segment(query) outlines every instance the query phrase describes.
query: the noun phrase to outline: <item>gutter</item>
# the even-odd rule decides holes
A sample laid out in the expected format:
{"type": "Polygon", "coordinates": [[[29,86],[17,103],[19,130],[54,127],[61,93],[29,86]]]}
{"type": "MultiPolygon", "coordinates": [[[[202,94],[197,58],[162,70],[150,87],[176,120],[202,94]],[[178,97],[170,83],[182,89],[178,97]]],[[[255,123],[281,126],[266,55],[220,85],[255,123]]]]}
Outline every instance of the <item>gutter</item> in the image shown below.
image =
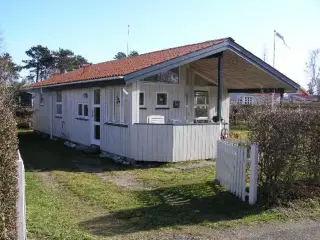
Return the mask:
{"type": "Polygon", "coordinates": [[[40,86],[25,88],[26,89],[37,89],[42,88],[55,87],[71,85],[78,84],[88,83],[95,82],[107,81],[111,80],[124,79],[124,76],[118,76],[114,77],[104,78],[93,79],[82,81],[71,82],[56,84],[40,86]]]}

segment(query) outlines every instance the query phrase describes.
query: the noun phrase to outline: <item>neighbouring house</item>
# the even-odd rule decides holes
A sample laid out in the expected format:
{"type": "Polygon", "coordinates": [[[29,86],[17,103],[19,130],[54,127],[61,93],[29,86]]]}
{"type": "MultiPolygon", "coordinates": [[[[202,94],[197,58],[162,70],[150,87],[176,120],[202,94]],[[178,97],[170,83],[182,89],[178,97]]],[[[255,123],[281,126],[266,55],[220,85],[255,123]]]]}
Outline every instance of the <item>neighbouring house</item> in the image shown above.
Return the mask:
{"type": "MultiPolygon", "coordinates": [[[[272,98],[274,103],[280,103],[281,97],[280,93],[230,93],[230,102],[231,104],[246,105],[253,105],[260,104],[266,102],[272,102],[272,98]]],[[[283,99],[284,99],[286,94],[284,93],[283,99]]]]}
{"type": "Polygon", "coordinates": [[[217,140],[220,139],[221,119],[229,120],[230,93],[249,92],[258,92],[262,89],[266,92],[295,92],[300,86],[296,83],[245,49],[230,38],[226,38],[157,51],[127,58],[90,65],[65,74],[55,74],[47,80],[32,84],[30,88],[34,95],[34,129],[38,131],[85,145],[97,144],[102,151],[131,159],[143,161],[175,162],[188,160],[209,159],[216,157],[217,140]]]}
{"type": "MultiPolygon", "coordinates": [[[[273,100],[274,104],[279,104],[281,100],[281,96],[280,93],[231,93],[230,96],[230,104],[251,105],[260,104],[266,101],[271,102],[273,98],[273,100]]],[[[283,101],[285,102],[298,103],[302,102],[306,103],[311,102],[316,102],[320,101],[320,97],[318,96],[309,94],[305,89],[301,87],[299,90],[293,93],[284,93],[283,96],[283,101]]]]}

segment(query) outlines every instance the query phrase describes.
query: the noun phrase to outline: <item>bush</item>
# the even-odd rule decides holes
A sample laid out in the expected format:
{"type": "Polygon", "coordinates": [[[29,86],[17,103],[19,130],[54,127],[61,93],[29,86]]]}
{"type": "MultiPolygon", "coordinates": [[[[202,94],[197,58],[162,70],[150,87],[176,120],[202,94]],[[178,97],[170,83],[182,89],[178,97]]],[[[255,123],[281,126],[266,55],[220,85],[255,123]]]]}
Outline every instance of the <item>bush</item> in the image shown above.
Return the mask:
{"type": "Polygon", "coordinates": [[[0,84],[0,155],[0,239],[17,239],[16,218],[17,212],[16,214],[17,186],[17,145],[17,134],[16,123],[13,114],[13,108],[10,99],[10,95],[5,84],[0,84]]]}
{"type": "Polygon", "coordinates": [[[261,108],[249,116],[249,141],[259,143],[260,159],[259,165],[260,169],[259,182],[263,190],[260,194],[267,196],[269,203],[283,203],[297,198],[310,197],[320,197],[320,188],[319,184],[320,170],[320,111],[304,109],[297,109],[289,107],[273,109],[267,107],[261,108]]]}

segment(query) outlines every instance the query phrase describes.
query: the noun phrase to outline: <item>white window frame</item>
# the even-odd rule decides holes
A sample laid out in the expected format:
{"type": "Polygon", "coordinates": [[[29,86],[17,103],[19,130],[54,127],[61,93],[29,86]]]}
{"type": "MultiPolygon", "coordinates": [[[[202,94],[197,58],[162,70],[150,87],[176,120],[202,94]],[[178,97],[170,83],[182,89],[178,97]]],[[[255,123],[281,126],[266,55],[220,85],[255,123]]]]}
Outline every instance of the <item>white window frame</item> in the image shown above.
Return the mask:
{"type": "Polygon", "coordinates": [[[141,108],[146,107],[146,96],[145,91],[140,91],[139,94],[139,106],[140,108],[143,107],[141,108]],[[144,102],[143,100],[143,105],[140,105],[140,94],[143,94],[144,98],[143,97],[144,102]]]}
{"type": "Polygon", "coordinates": [[[76,111],[77,118],[85,119],[89,119],[89,107],[88,103],[78,102],[76,106],[76,109],[77,113],[76,111]],[[88,115],[86,116],[84,115],[84,111],[85,107],[83,106],[87,105],[88,111],[88,115]],[[82,111],[82,115],[79,115],[79,107],[80,103],[82,105],[81,107],[82,111]]]}
{"type": "Polygon", "coordinates": [[[61,117],[63,112],[63,99],[62,92],[56,92],[56,116],[61,117]],[[57,113],[58,105],[62,106],[61,107],[61,113],[57,113]],[[59,103],[58,100],[58,94],[61,94],[61,100],[59,103]]]}
{"type": "Polygon", "coordinates": [[[193,101],[195,101],[195,92],[207,92],[207,100],[208,100],[206,104],[198,104],[194,103],[194,120],[207,120],[209,119],[209,90],[205,89],[195,89],[193,92],[193,101]],[[196,107],[199,107],[197,106],[202,107],[207,107],[207,114],[208,116],[206,117],[196,117],[195,115],[195,111],[196,107]]]}
{"type": "MultiPolygon", "coordinates": [[[[119,108],[120,114],[119,113],[120,119],[120,121],[116,120],[116,89],[118,88],[113,88],[108,92],[112,94],[112,102],[107,104],[107,108],[110,107],[112,107],[112,119],[107,121],[109,123],[114,123],[119,124],[128,125],[128,123],[124,122],[124,104],[123,106],[125,96],[130,94],[128,92],[125,88],[120,88],[120,92],[119,96],[120,100],[120,110],[119,108]]],[[[108,116],[105,117],[108,119],[108,116]]],[[[107,111],[108,113],[108,110],[107,111]]]]}
{"type": "Polygon", "coordinates": [[[239,96],[238,96],[237,100],[237,104],[243,104],[243,96],[241,95],[239,96]]]}
{"type": "Polygon", "coordinates": [[[167,108],[170,106],[168,104],[169,100],[169,96],[168,92],[156,92],[156,108],[167,108]],[[158,94],[166,94],[167,96],[166,101],[167,99],[166,105],[158,105],[158,101],[157,103],[158,98],[158,94]]]}
{"type": "Polygon", "coordinates": [[[243,103],[246,105],[252,105],[253,103],[253,97],[251,96],[244,96],[243,103]],[[245,100],[249,99],[248,100],[248,101],[245,100]]]}

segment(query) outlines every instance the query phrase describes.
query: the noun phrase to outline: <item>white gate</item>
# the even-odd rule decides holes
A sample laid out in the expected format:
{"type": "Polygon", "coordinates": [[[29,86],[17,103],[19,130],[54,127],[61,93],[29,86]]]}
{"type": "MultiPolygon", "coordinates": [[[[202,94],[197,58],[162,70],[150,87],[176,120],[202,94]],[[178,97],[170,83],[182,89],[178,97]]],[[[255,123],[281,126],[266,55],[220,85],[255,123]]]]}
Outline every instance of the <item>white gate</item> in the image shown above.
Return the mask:
{"type": "Polygon", "coordinates": [[[246,200],[246,196],[249,196],[249,204],[255,204],[257,200],[257,190],[258,156],[258,144],[251,144],[250,159],[248,159],[247,151],[247,147],[240,146],[220,140],[217,144],[216,176],[216,178],[222,186],[238,197],[244,201],[246,200]],[[250,181],[249,192],[247,192],[247,167],[248,163],[250,166],[250,181]]]}

